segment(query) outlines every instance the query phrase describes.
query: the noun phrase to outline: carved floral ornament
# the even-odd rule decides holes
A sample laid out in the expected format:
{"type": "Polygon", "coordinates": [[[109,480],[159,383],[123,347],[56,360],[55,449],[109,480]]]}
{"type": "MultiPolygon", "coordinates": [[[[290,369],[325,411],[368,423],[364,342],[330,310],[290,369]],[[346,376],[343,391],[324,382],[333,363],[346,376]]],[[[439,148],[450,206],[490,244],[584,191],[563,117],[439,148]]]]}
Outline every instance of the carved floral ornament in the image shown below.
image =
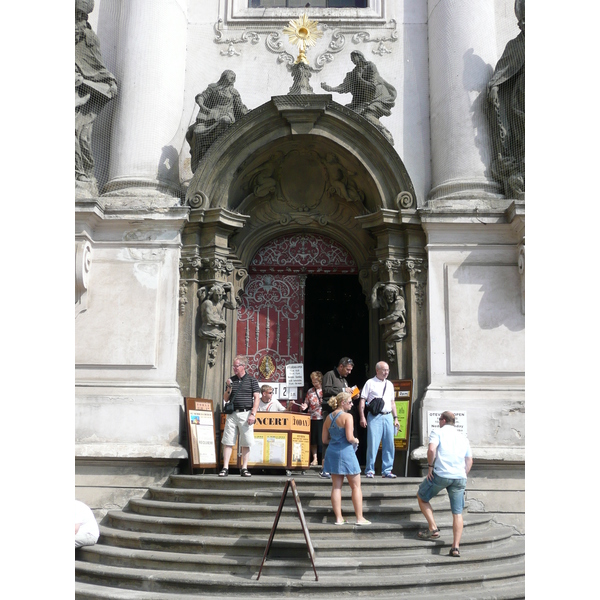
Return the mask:
{"type": "MultiPolygon", "coordinates": [[[[329,35],[330,40],[326,50],[318,54],[314,62],[315,66],[309,66],[311,71],[318,72],[328,63],[333,62],[335,55],[346,48],[348,36],[354,45],[365,44],[373,44],[372,53],[380,56],[393,53],[389,45],[398,41],[399,34],[396,28],[396,21],[392,18],[382,28],[385,33],[377,35],[373,35],[368,31],[347,25],[333,27],[324,23],[320,23],[321,28],[329,35]]],[[[219,19],[214,26],[215,35],[214,42],[220,45],[228,45],[227,49],[219,51],[222,56],[236,57],[241,55],[241,45],[246,44],[257,45],[264,35],[266,49],[270,52],[277,55],[277,63],[286,63],[289,69],[296,61],[292,54],[286,51],[283,39],[283,32],[269,28],[246,28],[238,35],[223,35],[224,27],[223,19],[219,19]]],[[[228,26],[227,30],[236,30],[234,26],[228,26]]]]}

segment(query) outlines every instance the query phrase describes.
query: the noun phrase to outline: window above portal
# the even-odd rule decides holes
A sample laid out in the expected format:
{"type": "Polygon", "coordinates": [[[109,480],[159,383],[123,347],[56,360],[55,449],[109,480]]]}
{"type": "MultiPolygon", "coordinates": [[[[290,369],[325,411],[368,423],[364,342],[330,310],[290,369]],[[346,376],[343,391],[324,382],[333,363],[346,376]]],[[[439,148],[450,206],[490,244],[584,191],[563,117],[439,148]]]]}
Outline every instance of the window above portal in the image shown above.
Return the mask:
{"type": "Polygon", "coordinates": [[[276,24],[284,24],[291,19],[299,18],[305,12],[310,19],[323,23],[334,22],[338,26],[347,23],[366,25],[370,23],[376,25],[385,24],[385,0],[224,0],[221,6],[224,13],[221,17],[225,26],[237,24],[241,25],[266,26],[272,26],[276,24]]]}
{"type": "Polygon", "coordinates": [[[273,8],[277,7],[288,8],[367,8],[368,0],[312,0],[308,2],[305,0],[248,0],[248,8],[273,8]]]}

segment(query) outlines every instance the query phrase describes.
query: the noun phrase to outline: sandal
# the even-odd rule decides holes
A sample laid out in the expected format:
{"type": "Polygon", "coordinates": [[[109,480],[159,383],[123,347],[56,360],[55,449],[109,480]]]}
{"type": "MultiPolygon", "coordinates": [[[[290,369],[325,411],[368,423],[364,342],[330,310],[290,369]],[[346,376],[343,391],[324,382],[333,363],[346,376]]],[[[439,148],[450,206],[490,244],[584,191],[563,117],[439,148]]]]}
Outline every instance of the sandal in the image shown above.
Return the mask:
{"type": "Polygon", "coordinates": [[[354,524],[358,526],[370,525],[371,523],[371,521],[367,520],[366,520],[359,522],[358,521],[354,524]]]}
{"type": "Polygon", "coordinates": [[[250,472],[246,468],[242,468],[240,472],[241,477],[250,477],[252,476],[250,472]]]}
{"type": "Polygon", "coordinates": [[[440,530],[436,528],[435,530],[431,530],[423,531],[418,532],[417,537],[420,539],[438,539],[440,536],[440,530]]]}
{"type": "Polygon", "coordinates": [[[219,472],[218,476],[221,477],[227,477],[229,473],[228,468],[224,468],[219,472]]]}
{"type": "Polygon", "coordinates": [[[455,557],[458,558],[460,557],[460,553],[458,548],[451,548],[451,550],[449,552],[449,556],[455,557]]]}
{"type": "Polygon", "coordinates": [[[338,522],[337,520],[335,523],[335,525],[343,525],[348,523],[349,522],[345,519],[342,519],[344,520],[338,522]]]}

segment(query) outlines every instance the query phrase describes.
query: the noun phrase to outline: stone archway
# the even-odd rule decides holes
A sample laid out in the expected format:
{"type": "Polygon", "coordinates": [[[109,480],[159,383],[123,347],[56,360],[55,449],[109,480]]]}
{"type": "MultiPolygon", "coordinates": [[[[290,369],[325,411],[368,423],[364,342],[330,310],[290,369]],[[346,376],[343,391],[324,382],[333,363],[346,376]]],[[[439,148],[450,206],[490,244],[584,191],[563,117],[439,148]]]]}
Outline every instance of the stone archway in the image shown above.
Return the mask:
{"type": "Polygon", "coordinates": [[[395,377],[406,377],[425,382],[426,366],[426,321],[422,303],[425,272],[424,234],[416,216],[416,201],[413,186],[400,158],[380,132],[364,118],[332,101],[329,95],[275,97],[234,124],[209,150],[195,172],[185,197],[191,208],[189,223],[184,230],[181,269],[180,308],[179,380],[183,394],[221,399],[223,381],[229,374],[231,361],[237,350],[237,310],[223,311],[227,325],[223,339],[208,345],[199,337],[198,290],[217,283],[230,283],[238,305],[248,282],[250,262],[261,247],[283,234],[321,234],[347,249],[354,260],[366,302],[377,283],[393,283],[402,288],[406,301],[407,337],[386,346],[381,340],[380,309],[369,310],[369,361],[372,365],[386,356],[395,377]]]}

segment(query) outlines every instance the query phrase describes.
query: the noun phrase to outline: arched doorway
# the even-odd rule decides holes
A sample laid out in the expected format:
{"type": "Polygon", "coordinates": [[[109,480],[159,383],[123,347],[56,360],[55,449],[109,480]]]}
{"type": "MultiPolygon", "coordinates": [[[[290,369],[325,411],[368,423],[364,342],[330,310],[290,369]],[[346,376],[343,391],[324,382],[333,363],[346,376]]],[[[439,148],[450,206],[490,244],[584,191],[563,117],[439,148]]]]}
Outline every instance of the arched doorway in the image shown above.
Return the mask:
{"type": "MultiPolygon", "coordinates": [[[[343,245],[324,235],[312,233],[294,233],[283,235],[268,242],[259,249],[250,263],[248,280],[238,308],[236,330],[237,338],[236,353],[249,357],[249,372],[260,380],[275,383],[285,383],[285,364],[302,363],[305,368],[305,386],[310,384],[309,374],[314,370],[327,371],[334,367],[342,356],[352,356],[358,368],[352,383],[363,385],[368,368],[369,326],[369,314],[359,281],[356,261],[343,245]]],[[[285,402],[294,398],[280,397],[285,402]]],[[[303,390],[297,390],[300,399],[303,390]]]]}

